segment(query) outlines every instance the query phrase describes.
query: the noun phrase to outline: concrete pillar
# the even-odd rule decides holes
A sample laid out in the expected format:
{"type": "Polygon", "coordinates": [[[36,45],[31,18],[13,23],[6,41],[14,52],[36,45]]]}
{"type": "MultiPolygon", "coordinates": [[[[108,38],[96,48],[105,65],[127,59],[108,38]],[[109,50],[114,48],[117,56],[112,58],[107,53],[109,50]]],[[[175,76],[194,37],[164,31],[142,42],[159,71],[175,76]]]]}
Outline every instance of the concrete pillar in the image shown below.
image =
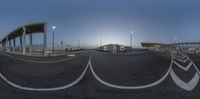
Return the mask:
{"type": "Polygon", "coordinates": [[[3,41],[1,41],[0,47],[0,51],[2,51],[3,47],[3,41]]]}
{"type": "Polygon", "coordinates": [[[6,44],[5,48],[6,46],[6,51],[8,51],[8,37],[6,37],[6,43],[5,46],[6,44]]]}
{"type": "Polygon", "coordinates": [[[19,49],[21,53],[22,51],[22,36],[19,37],[20,43],[20,48],[19,49]]]}
{"type": "Polygon", "coordinates": [[[47,55],[47,24],[44,24],[44,34],[43,38],[44,36],[44,42],[43,49],[44,53],[43,51],[44,55],[47,55]]]}
{"type": "Polygon", "coordinates": [[[13,38],[13,51],[15,51],[16,41],[15,43],[15,38],[13,38]]]}
{"type": "Polygon", "coordinates": [[[22,40],[22,54],[26,54],[26,27],[23,27],[23,31],[22,40]]]}
{"type": "Polygon", "coordinates": [[[5,49],[5,41],[4,43],[2,39],[2,48],[5,49]]]}
{"type": "Polygon", "coordinates": [[[11,40],[9,40],[9,49],[7,50],[11,51],[11,40]]]}
{"type": "Polygon", "coordinates": [[[29,48],[29,52],[32,52],[33,51],[32,40],[32,34],[30,34],[29,38],[30,36],[30,43],[29,48]]]}

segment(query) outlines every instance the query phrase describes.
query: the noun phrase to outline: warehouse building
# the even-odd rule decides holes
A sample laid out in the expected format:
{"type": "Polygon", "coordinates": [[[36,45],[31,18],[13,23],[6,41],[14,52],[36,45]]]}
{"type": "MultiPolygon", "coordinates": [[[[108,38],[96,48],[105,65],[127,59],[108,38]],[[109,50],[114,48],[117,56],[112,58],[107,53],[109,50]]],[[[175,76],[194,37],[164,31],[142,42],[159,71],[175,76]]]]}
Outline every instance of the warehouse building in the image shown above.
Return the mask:
{"type": "Polygon", "coordinates": [[[157,43],[153,43],[143,42],[141,44],[143,48],[152,49],[157,49],[165,46],[166,45],[168,44],[157,43]]]}
{"type": "Polygon", "coordinates": [[[123,52],[130,50],[131,48],[127,46],[115,44],[107,44],[109,45],[105,45],[97,48],[97,50],[106,52],[110,52],[114,53],[123,52]]]}

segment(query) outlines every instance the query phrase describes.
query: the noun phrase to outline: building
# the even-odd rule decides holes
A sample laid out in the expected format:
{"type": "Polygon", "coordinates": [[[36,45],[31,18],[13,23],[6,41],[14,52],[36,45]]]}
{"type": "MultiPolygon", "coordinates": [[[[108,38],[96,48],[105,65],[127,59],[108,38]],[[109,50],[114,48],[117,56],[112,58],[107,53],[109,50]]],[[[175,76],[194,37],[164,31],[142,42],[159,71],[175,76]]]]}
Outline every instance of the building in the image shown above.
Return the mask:
{"type": "Polygon", "coordinates": [[[157,43],[152,43],[142,42],[141,44],[143,48],[152,49],[157,49],[162,47],[167,44],[157,43]]]}
{"type": "Polygon", "coordinates": [[[188,53],[200,53],[200,42],[182,42],[169,44],[155,43],[142,42],[141,44],[143,48],[145,48],[151,50],[158,51],[167,50],[176,51],[176,48],[177,46],[181,48],[181,51],[188,53]]]}
{"type": "Polygon", "coordinates": [[[124,52],[130,49],[130,47],[122,45],[114,44],[107,44],[109,45],[105,45],[97,48],[97,50],[107,52],[117,53],[120,52],[124,52]]]}

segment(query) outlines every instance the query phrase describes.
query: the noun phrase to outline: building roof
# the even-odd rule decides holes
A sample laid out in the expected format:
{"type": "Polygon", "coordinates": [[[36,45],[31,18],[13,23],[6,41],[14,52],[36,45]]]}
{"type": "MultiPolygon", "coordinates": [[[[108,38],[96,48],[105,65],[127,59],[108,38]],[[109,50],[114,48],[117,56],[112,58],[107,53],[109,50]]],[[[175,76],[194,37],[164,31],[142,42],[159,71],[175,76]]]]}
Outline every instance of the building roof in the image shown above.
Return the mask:
{"type": "Polygon", "coordinates": [[[162,43],[160,43],[148,42],[141,42],[142,45],[166,45],[162,43]]]}
{"type": "Polygon", "coordinates": [[[45,32],[45,27],[46,23],[33,23],[35,24],[30,24],[22,26],[18,28],[11,32],[2,39],[3,42],[6,41],[6,37],[8,37],[8,40],[15,38],[22,35],[24,31],[23,32],[23,27],[27,28],[26,29],[26,34],[34,33],[45,32]]]}

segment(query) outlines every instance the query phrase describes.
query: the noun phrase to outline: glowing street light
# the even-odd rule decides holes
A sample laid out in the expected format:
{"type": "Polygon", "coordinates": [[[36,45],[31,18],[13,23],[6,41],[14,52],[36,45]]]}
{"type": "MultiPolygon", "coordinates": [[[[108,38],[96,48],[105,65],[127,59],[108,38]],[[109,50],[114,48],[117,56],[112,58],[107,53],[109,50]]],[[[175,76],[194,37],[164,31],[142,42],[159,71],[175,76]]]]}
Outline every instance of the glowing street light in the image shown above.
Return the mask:
{"type": "Polygon", "coordinates": [[[56,26],[52,26],[53,31],[55,28],[56,30],[56,26]]]}

